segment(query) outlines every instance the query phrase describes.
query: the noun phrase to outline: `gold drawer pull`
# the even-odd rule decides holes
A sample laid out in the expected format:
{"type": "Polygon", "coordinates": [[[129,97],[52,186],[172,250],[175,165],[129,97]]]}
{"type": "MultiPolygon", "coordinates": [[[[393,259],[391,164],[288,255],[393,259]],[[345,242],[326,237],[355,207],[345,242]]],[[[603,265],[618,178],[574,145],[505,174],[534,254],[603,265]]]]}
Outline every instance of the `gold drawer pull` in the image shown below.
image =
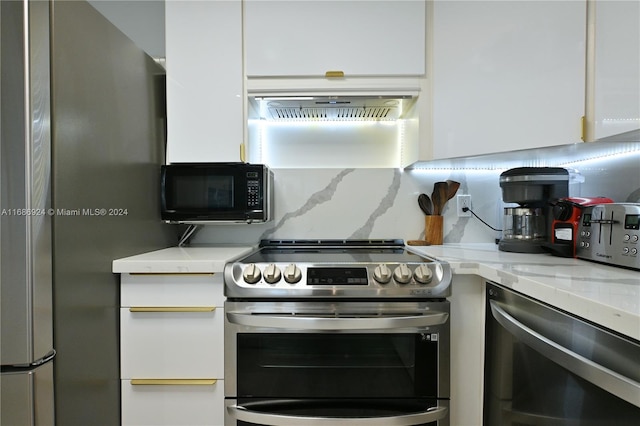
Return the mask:
{"type": "Polygon", "coordinates": [[[218,379],[131,379],[130,381],[131,385],[215,385],[218,379]]]}
{"type": "Polygon", "coordinates": [[[326,71],[325,76],[325,78],[344,78],[344,72],[342,71],[326,71]]]}
{"type": "Polygon", "coordinates": [[[216,274],[214,273],[184,273],[172,272],[169,272],[165,273],[129,273],[129,275],[134,276],[183,276],[181,277],[190,276],[212,276],[216,274]]]}
{"type": "Polygon", "coordinates": [[[185,312],[189,313],[200,312],[211,312],[215,311],[216,307],[208,306],[202,306],[200,307],[130,307],[129,310],[131,312],[185,312]]]}

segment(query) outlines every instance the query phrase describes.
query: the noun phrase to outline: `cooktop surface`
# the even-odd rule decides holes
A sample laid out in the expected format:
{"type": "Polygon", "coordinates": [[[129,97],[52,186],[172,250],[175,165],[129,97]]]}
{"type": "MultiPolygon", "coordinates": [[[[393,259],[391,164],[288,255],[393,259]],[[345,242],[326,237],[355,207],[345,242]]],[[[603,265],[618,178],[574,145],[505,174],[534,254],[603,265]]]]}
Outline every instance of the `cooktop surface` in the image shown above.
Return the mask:
{"type": "Polygon", "coordinates": [[[282,262],[305,263],[369,263],[392,262],[427,262],[433,260],[424,256],[410,252],[405,249],[403,240],[263,240],[260,245],[260,250],[242,259],[242,263],[277,263],[282,262]]]}

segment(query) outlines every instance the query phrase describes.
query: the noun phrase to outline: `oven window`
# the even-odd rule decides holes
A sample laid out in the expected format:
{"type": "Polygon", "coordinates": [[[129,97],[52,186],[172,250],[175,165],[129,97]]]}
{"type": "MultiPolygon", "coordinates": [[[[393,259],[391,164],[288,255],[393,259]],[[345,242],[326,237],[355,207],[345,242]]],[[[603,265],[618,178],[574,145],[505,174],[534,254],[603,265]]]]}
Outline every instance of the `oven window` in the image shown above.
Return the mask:
{"type": "Polygon", "coordinates": [[[238,397],[265,398],[420,398],[437,396],[438,343],[436,334],[411,333],[403,334],[346,334],[248,333],[237,335],[237,379],[238,397]]]}

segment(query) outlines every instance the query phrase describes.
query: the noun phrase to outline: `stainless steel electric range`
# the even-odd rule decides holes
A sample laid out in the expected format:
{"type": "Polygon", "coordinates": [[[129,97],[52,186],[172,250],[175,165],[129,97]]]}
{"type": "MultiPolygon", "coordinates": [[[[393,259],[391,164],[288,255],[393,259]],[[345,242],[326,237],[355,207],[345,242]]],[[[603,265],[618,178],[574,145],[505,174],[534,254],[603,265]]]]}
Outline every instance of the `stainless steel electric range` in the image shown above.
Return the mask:
{"type": "Polygon", "coordinates": [[[451,271],[448,264],[410,251],[401,240],[269,240],[262,242],[259,249],[225,267],[225,368],[226,426],[253,425],[384,425],[449,426],[450,360],[449,303],[446,298],[451,294],[451,271]]]}

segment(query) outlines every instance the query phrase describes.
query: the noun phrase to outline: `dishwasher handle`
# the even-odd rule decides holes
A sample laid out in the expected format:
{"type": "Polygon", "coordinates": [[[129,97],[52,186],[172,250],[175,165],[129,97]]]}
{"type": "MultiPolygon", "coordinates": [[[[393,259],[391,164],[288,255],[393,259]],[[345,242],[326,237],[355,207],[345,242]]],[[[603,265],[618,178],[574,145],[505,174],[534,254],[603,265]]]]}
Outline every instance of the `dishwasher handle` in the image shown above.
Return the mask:
{"type": "Polygon", "coordinates": [[[446,324],[450,314],[443,312],[431,312],[426,314],[405,316],[352,318],[331,318],[295,315],[258,315],[247,313],[230,311],[226,313],[227,318],[230,323],[252,327],[294,330],[314,330],[321,331],[338,330],[342,331],[359,330],[377,330],[426,327],[446,324]]]}
{"type": "Polygon", "coordinates": [[[352,426],[410,426],[427,423],[435,422],[446,417],[448,411],[447,407],[433,407],[423,412],[414,413],[394,416],[349,418],[325,417],[318,417],[276,414],[266,413],[250,410],[238,405],[227,406],[227,411],[231,417],[237,420],[268,426],[333,426],[337,425],[352,426]]]}
{"type": "Polygon", "coordinates": [[[517,338],[552,361],[593,384],[622,399],[640,408],[640,383],[632,379],[622,375],[585,357],[549,339],[523,324],[504,310],[496,301],[490,300],[490,306],[493,316],[497,322],[517,338]]]}

